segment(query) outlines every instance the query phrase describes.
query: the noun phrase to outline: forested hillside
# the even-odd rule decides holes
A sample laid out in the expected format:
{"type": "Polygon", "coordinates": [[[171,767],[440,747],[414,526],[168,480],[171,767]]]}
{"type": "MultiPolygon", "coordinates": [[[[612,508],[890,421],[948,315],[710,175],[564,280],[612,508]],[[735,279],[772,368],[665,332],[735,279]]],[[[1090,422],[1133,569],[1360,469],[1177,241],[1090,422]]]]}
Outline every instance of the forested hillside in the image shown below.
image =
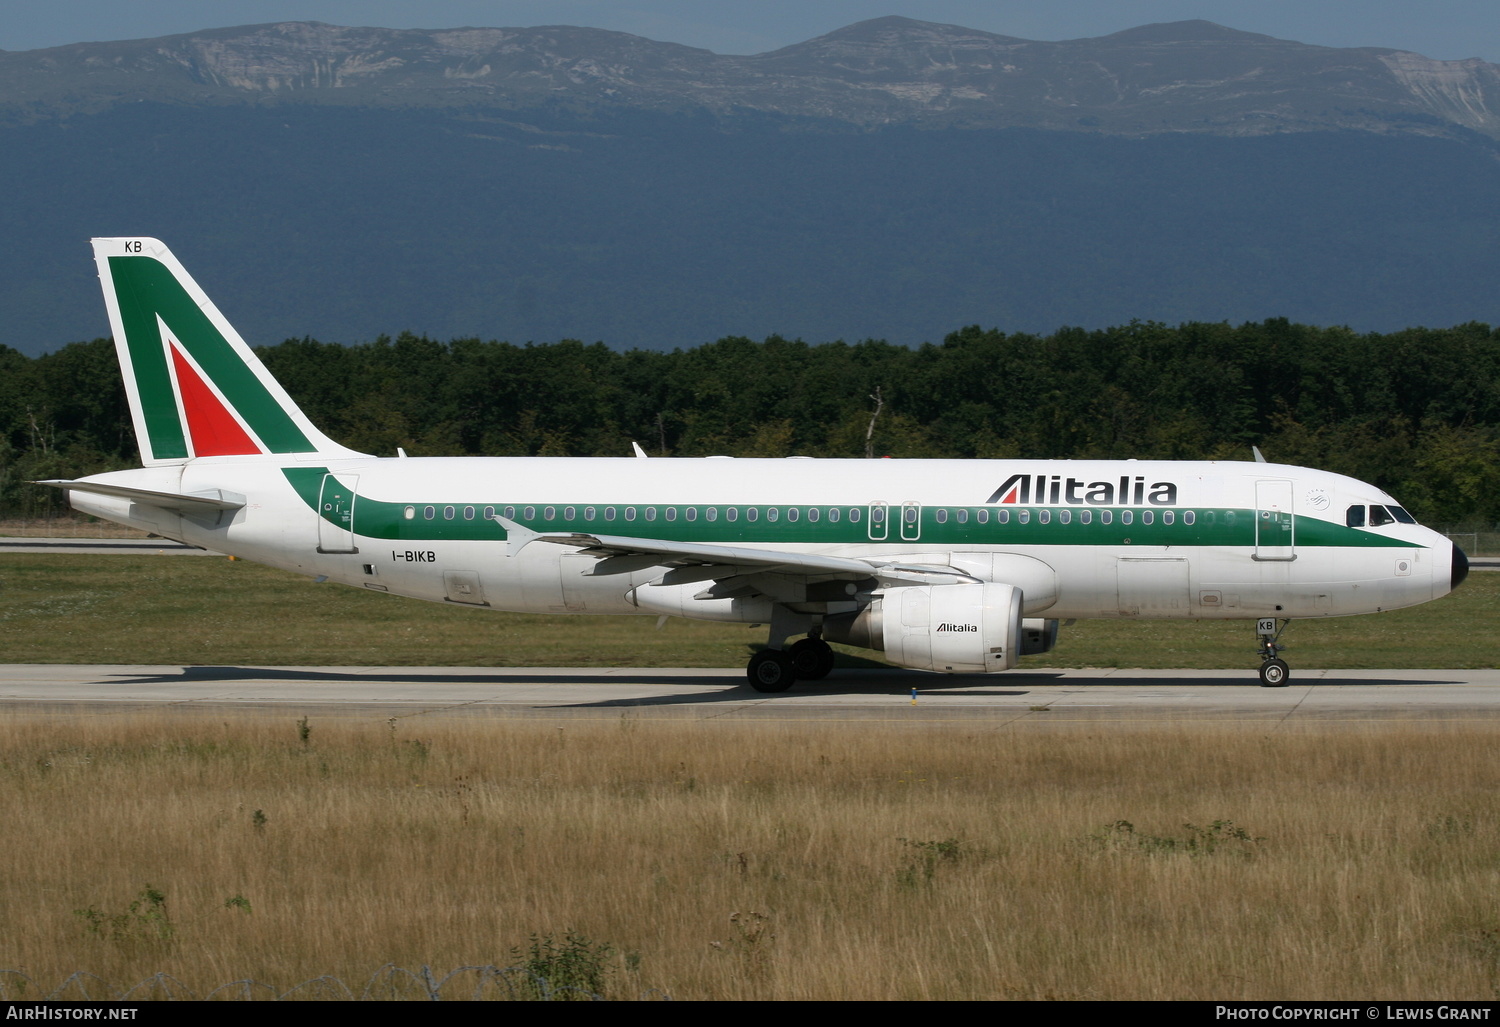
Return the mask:
{"type": "MultiPolygon", "coordinates": [[[[879,341],[812,345],[773,336],[760,342],[734,337],[683,352],[619,351],[572,341],[523,346],[465,338],[444,342],[406,334],[355,348],[295,339],[259,351],[275,376],[331,436],[360,451],[392,456],[399,445],[412,455],[629,455],[633,439],[654,456],[736,456],[1247,459],[1254,444],[1271,460],[1339,471],[1385,487],[1427,523],[1452,526],[1500,521],[1500,331],[1483,324],[1368,335],[1275,320],[1243,325],[1135,323],[1100,331],[1064,329],[1045,337],[966,327],[938,344],[909,349],[879,341]]],[[[135,444],[112,344],[101,338],[34,359],[0,346],[0,514],[33,516],[60,506],[58,494],[23,483],[136,465],[135,444]]]]}

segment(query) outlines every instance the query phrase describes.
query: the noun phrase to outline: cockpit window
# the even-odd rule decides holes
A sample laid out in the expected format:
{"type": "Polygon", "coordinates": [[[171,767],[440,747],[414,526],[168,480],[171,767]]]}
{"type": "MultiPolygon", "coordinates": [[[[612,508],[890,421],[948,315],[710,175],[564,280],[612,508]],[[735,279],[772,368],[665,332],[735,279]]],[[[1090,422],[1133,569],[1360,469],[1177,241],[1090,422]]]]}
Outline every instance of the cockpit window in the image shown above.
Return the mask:
{"type": "Polygon", "coordinates": [[[1364,527],[1366,519],[1366,509],[1364,504],[1349,506],[1346,513],[1346,525],[1350,527],[1364,527]]]}
{"type": "Polygon", "coordinates": [[[1370,505],[1370,527],[1378,527],[1395,522],[1395,518],[1388,512],[1384,506],[1376,505],[1370,505]]]}
{"type": "Polygon", "coordinates": [[[1416,524],[1417,522],[1413,516],[1403,508],[1392,505],[1387,507],[1389,511],[1399,522],[1409,524],[1416,524]]]}

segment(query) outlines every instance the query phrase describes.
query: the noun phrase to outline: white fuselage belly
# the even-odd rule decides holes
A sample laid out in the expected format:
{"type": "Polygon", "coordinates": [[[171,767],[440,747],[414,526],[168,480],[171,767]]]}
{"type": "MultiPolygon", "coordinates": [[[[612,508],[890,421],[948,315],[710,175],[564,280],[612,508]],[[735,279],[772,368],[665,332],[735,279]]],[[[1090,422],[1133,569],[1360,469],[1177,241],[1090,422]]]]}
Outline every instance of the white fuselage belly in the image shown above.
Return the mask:
{"type": "Polygon", "coordinates": [[[507,556],[506,533],[483,509],[514,508],[514,519],[532,529],[667,538],[689,530],[698,541],[973,569],[972,554],[1013,553],[1039,560],[1057,573],[1056,601],[1026,614],[1057,618],[1295,618],[1366,613],[1422,603],[1448,592],[1452,557],[1447,539],[1419,525],[1398,523],[1358,532],[1343,525],[1348,504],[1392,502],[1374,487],[1335,474],[1272,464],[1200,462],[447,458],[429,459],[306,459],[234,457],[101,475],[91,479],[187,495],[217,489],[244,495],[244,508],[219,517],[176,514],[114,498],[75,492],[71,502],[83,511],[193,544],[307,575],[410,597],[521,612],[632,614],[680,608],[684,615],[735,620],[691,599],[701,586],[674,586],[686,598],[654,606],[661,566],[602,576],[589,575],[596,558],[566,546],[537,542],[507,556]],[[350,531],[340,533],[290,481],[285,468],[298,468],[307,482],[327,470],[330,484],[349,483],[350,531]],[[1244,536],[1250,519],[1266,530],[1237,545],[1218,544],[1228,518],[1244,536]],[[997,492],[1018,474],[1037,495],[997,492]],[[1268,533],[1284,517],[1284,536],[1268,533]]]}

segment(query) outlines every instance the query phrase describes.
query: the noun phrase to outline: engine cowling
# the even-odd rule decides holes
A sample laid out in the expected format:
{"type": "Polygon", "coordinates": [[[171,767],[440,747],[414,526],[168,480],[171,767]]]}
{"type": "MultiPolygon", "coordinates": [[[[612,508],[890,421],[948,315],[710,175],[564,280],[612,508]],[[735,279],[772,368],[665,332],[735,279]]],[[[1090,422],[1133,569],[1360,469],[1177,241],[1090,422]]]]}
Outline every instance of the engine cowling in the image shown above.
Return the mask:
{"type": "Polygon", "coordinates": [[[822,636],[826,639],[883,651],[891,661],[903,667],[945,673],[990,673],[1013,668],[1021,654],[1023,591],[1013,585],[992,582],[888,588],[859,613],[825,619],[822,636]]]}

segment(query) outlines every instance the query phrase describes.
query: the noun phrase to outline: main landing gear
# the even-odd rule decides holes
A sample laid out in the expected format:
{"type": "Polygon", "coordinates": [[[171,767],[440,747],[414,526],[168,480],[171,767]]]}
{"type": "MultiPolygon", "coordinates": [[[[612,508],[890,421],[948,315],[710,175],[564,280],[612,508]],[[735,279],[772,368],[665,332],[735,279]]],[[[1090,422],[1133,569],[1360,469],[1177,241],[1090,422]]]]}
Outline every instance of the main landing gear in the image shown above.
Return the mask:
{"type": "Polygon", "coordinates": [[[792,661],[796,677],[803,680],[819,680],[825,678],[833,669],[835,660],[834,653],[830,645],[818,637],[810,636],[795,642],[787,651],[792,661]]]}
{"type": "Polygon", "coordinates": [[[830,646],[820,638],[810,635],[784,650],[768,648],[757,653],[751,658],[747,667],[747,681],[754,690],[765,693],[785,692],[798,680],[818,680],[827,676],[834,667],[834,653],[830,646]]]}
{"type": "Polygon", "coordinates": [[[1289,674],[1288,664],[1277,655],[1286,648],[1278,642],[1280,635],[1290,623],[1289,619],[1282,622],[1278,628],[1276,618],[1265,618],[1257,621],[1257,636],[1260,644],[1257,653],[1262,661],[1259,671],[1262,687],[1284,687],[1288,684],[1289,674]]]}

